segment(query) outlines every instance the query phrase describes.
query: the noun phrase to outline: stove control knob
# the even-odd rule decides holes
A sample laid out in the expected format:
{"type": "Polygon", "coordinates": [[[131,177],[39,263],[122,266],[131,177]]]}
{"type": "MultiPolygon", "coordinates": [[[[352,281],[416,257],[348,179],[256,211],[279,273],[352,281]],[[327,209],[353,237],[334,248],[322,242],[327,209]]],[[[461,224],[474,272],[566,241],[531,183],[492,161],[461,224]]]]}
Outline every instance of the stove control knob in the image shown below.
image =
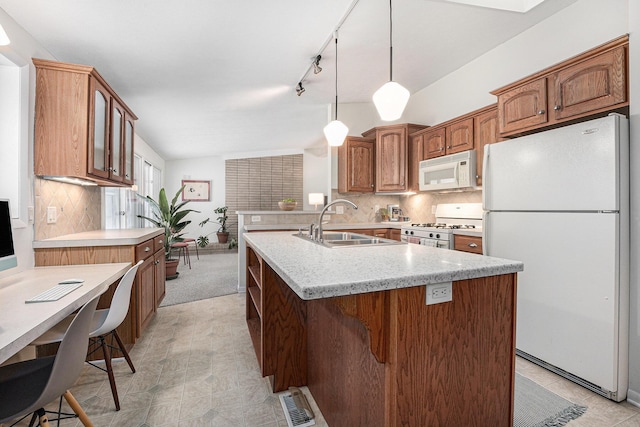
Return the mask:
{"type": "Polygon", "coordinates": [[[414,231],[412,229],[410,232],[411,235],[414,235],[414,231]]]}
{"type": "Polygon", "coordinates": [[[438,238],[440,238],[440,234],[436,234],[436,238],[440,239],[438,238]]]}
{"type": "Polygon", "coordinates": [[[429,233],[429,237],[432,238],[433,238],[433,233],[429,233]]]}

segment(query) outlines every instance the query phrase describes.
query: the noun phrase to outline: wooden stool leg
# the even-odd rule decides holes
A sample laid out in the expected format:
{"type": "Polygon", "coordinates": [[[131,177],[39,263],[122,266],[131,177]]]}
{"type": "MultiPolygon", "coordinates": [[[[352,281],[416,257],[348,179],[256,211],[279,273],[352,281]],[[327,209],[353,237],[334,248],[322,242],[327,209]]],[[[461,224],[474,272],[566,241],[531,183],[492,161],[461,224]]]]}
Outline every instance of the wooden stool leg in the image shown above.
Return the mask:
{"type": "Polygon", "coordinates": [[[194,242],[197,258],[199,260],[198,246],[198,242],[196,241],[194,242]]]}
{"type": "Polygon", "coordinates": [[[86,414],[72,394],[67,390],[63,395],[65,399],[74,412],[79,418],[84,427],[93,427],[93,424],[87,416],[86,414]]]}
{"type": "Polygon", "coordinates": [[[119,400],[115,380],[114,374],[112,368],[111,359],[111,355],[107,345],[105,341],[104,336],[100,336],[100,337],[106,368],[116,409],[119,412],[120,408],[119,400]]]}
{"type": "Polygon", "coordinates": [[[116,330],[114,330],[113,333],[116,340],[120,349],[124,356],[132,372],[135,373],[136,371],[131,359],[125,347],[116,330]]]}
{"type": "Polygon", "coordinates": [[[185,253],[185,258],[188,262],[189,267],[191,270],[190,257],[188,246],[188,245],[184,247],[185,253]]]}

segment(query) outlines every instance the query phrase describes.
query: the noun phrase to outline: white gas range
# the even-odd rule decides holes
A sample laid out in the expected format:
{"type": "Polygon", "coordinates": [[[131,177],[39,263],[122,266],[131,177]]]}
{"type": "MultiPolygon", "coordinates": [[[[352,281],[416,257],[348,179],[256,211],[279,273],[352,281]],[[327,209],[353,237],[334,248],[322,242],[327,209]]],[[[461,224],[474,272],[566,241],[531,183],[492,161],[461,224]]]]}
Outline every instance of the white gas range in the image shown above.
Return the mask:
{"type": "Polygon", "coordinates": [[[467,203],[463,204],[438,204],[436,210],[436,223],[415,223],[401,227],[401,240],[405,242],[440,248],[453,249],[454,246],[453,235],[454,230],[461,229],[474,229],[481,230],[482,226],[482,216],[483,212],[481,203],[467,203]]]}

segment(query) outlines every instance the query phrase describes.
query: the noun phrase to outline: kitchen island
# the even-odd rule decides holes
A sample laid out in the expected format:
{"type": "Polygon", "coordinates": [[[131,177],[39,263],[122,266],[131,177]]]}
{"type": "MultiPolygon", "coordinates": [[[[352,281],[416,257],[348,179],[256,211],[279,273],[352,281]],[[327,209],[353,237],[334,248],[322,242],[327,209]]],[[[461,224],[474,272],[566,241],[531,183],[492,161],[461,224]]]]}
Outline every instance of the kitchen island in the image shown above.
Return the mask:
{"type": "Polygon", "coordinates": [[[416,245],[328,248],[295,236],[291,232],[245,233],[247,244],[247,322],[262,373],[270,378],[274,392],[285,390],[290,386],[308,386],[330,427],[362,425],[373,426],[512,426],[515,365],[516,272],[524,270],[520,262],[416,245]],[[445,288],[451,281],[452,301],[426,306],[426,285],[437,284],[437,289],[445,288]]]}

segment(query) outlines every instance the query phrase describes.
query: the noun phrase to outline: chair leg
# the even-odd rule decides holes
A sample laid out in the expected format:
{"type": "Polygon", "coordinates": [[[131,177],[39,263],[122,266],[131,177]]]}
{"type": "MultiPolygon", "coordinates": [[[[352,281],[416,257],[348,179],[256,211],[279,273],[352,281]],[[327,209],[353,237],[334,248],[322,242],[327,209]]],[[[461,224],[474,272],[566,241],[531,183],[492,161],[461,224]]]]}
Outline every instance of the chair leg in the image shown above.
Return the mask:
{"type": "Polygon", "coordinates": [[[93,427],[93,424],[72,394],[67,390],[63,395],[65,399],[74,412],[79,418],[84,427],[93,427]]]}
{"type": "Polygon", "coordinates": [[[122,352],[132,372],[135,373],[136,371],[131,359],[125,347],[116,330],[115,331],[114,329],[113,334],[117,342],[121,352],[122,352]]]}
{"type": "Polygon", "coordinates": [[[199,261],[198,245],[197,241],[195,242],[194,243],[195,248],[196,252],[197,258],[199,261]]]}
{"type": "MultiPolygon", "coordinates": [[[[35,425],[35,421],[36,421],[38,415],[37,412],[34,412],[30,421],[29,426],[29,427],[33,427],[35,425]]],[[[1,423],[0,425],[2,425],[1,423]]]]}
{"type": "Polygon", "coordinates": [[[107,345],[105,341],[104,336],[99,336],[103,352],[106,368],[109,379],[111,389],[117,412],[120,410],[120,406],[114,375],[112,368],[111,359],[111,355],[107,345]]]}

